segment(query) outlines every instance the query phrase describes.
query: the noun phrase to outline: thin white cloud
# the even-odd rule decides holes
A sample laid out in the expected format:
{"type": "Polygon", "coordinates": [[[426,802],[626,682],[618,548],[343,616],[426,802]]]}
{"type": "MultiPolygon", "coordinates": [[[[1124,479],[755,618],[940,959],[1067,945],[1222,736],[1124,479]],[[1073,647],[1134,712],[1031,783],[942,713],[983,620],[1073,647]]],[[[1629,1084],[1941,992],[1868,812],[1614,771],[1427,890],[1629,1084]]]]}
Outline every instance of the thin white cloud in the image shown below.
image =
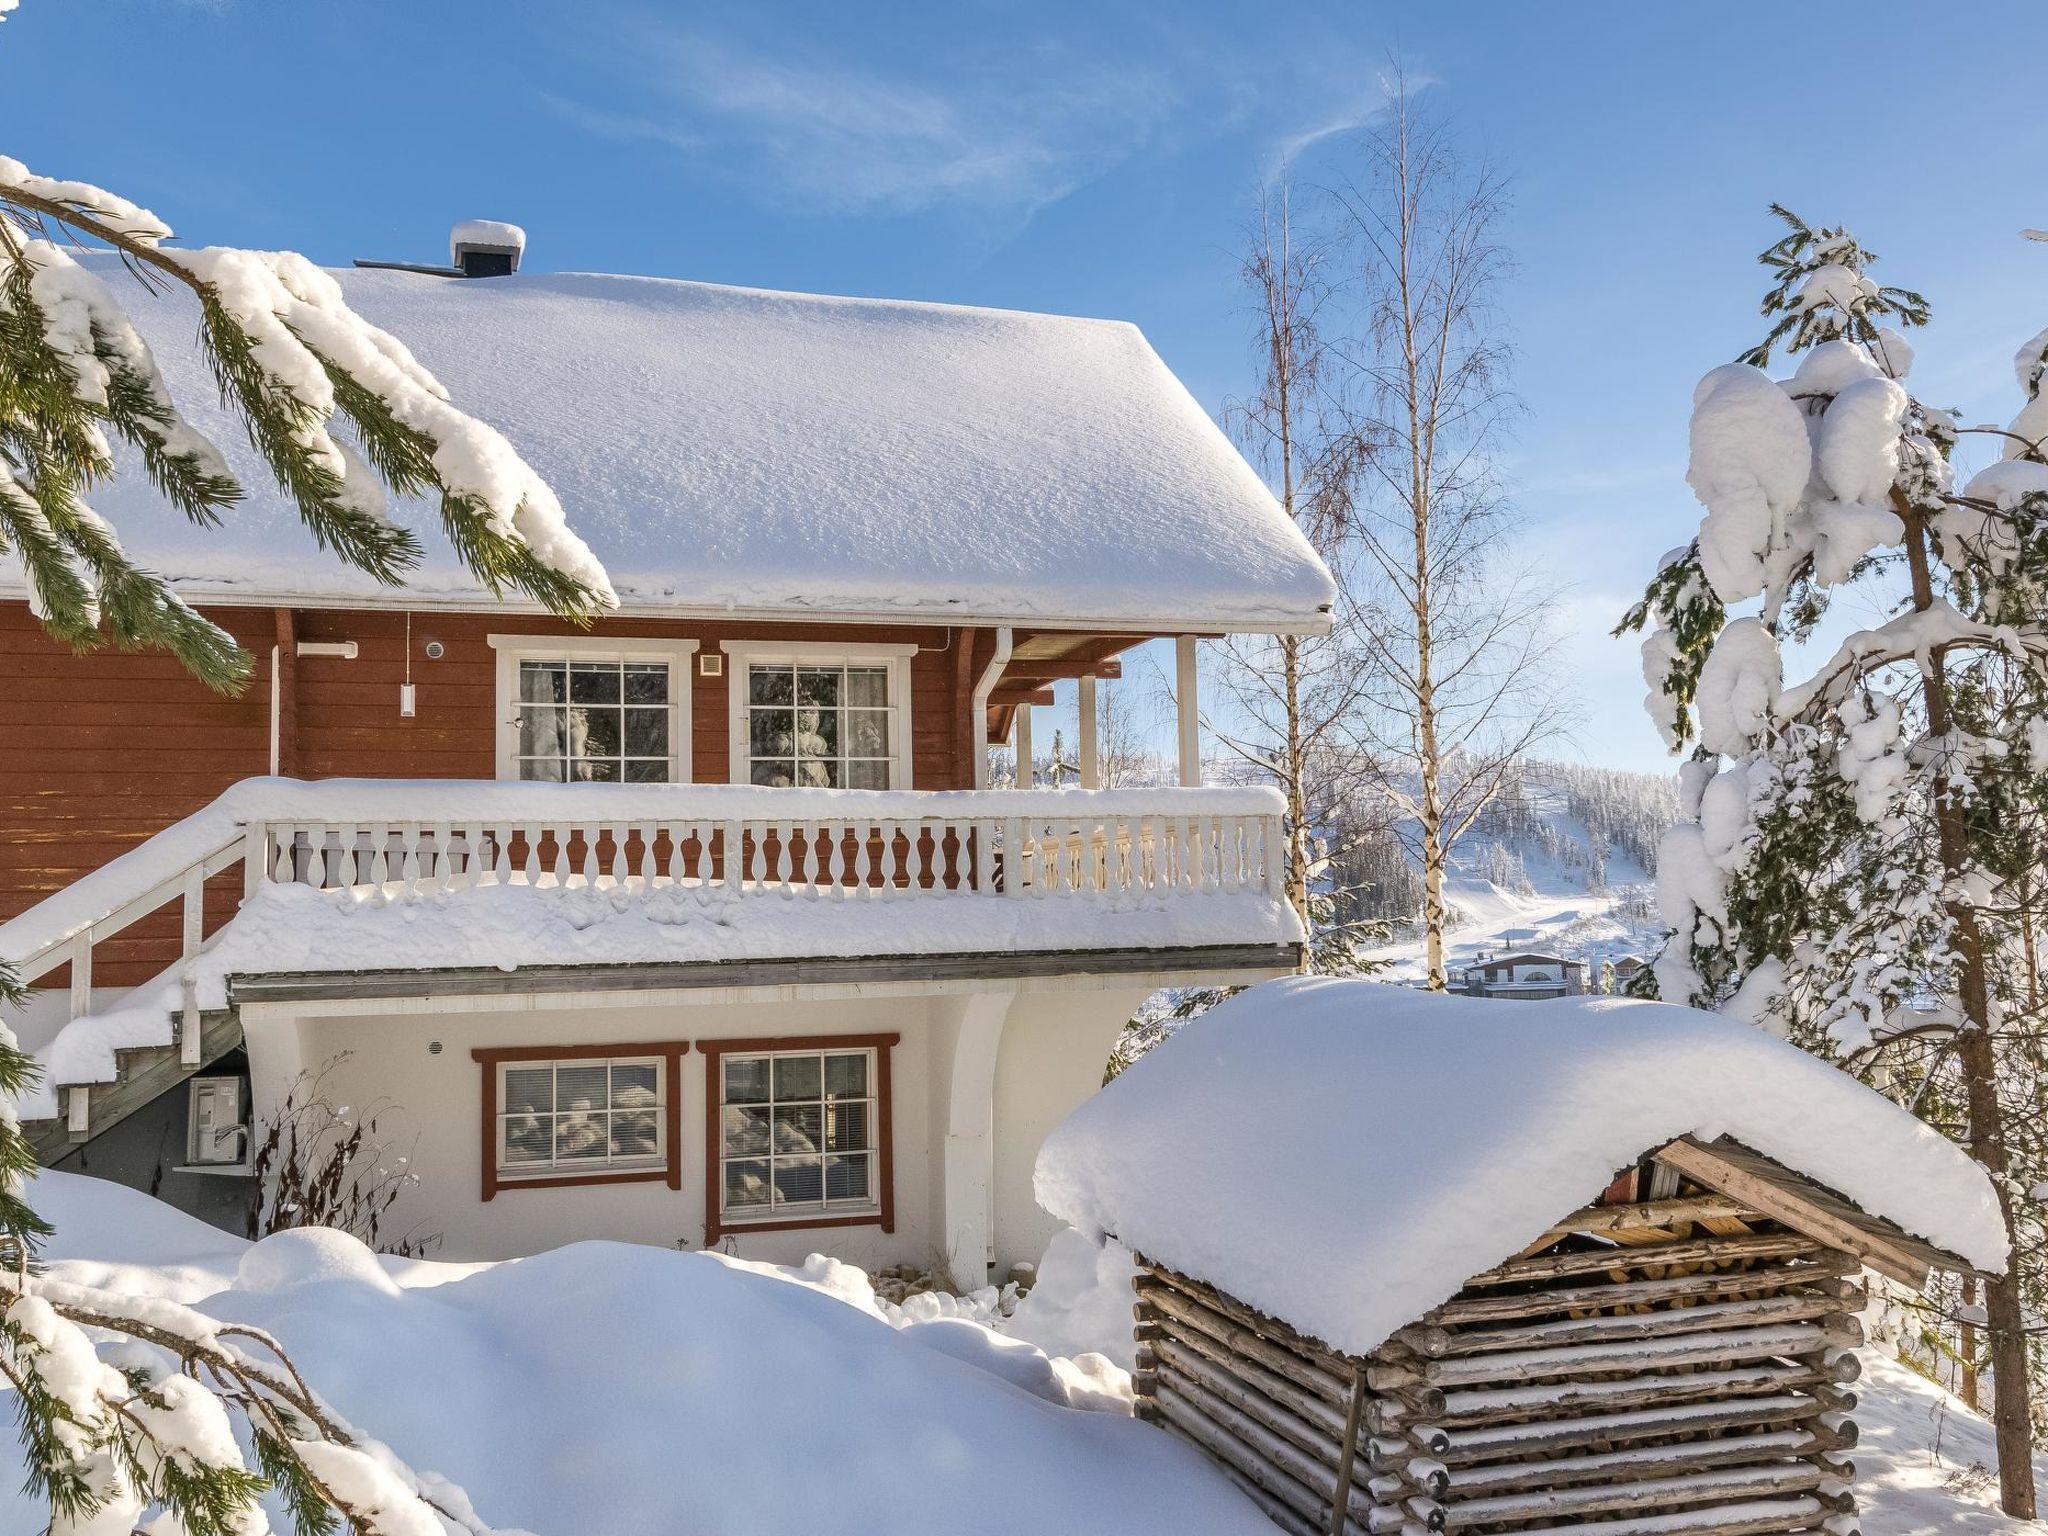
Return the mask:
{"type": "Polygon", "coordinates": [[[1025,72],[953,79],[946,88],[794,56],[771,56],[705,35],[642,27],[634,52],[649,101],[631,112],[602,110],[558,97],[543,98],[562,117],[602,136],[659,142],[711,159],[736,178],[754,179],[830,211],[912,211],[945,202],[1029,210],[1056,200],[1095,177],[1152,137],[1174,104],[1169,83],[1150,71],[1047,58],[1026,63],[1025,72]]]}
{"type": "Polygon", "coordinates": [[[696,166],[756,187],[763,197],[831,213],[905,213],[943,206],[975,208],[1028,218],[1139,153],[1234,132],[1248,135],[1269,172],[1307,147],[1366,122],[1384,98],[1374,70],[1345,70],[1333,55],[1318,58],[1306,80],[1297,57],[1251,57],[1173,35],[1134,58],[1048,43],[959,55],[928,47],[905,53],[905,66],[867,67],[778,43],[773,51],[642,15],[607,30],[614,47],[603,61],[621,87],[605,105],[549,93],[540,99],[562,119],[603,138],[662,144],[688,155],[696,166]]]}

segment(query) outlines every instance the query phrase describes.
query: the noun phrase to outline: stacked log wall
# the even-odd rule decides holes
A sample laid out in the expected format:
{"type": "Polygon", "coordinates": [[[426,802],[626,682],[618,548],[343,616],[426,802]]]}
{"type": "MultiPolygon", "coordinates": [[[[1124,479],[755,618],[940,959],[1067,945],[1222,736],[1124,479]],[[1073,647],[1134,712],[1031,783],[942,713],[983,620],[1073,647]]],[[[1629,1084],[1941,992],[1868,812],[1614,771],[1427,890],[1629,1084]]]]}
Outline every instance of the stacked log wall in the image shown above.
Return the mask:
{"type": "Polygon", "coordinates": [[[1863,1298],[1858,1261],[1716,1195],[1583,1211],[1546,1235],[1536,1249],[1473,1278],[1460,1293],[1364,1357],[1346,1355],[1188,1276],[1141,1258],[1137,1280],[1138,1412],[1203,1448],[1281,1529],[1307,1536],[1511,1536],[1524,1530],[1608,1536],[1764,1536],[1805,1531],[1854,1536],[1853,1395],[1863,1298]]]}

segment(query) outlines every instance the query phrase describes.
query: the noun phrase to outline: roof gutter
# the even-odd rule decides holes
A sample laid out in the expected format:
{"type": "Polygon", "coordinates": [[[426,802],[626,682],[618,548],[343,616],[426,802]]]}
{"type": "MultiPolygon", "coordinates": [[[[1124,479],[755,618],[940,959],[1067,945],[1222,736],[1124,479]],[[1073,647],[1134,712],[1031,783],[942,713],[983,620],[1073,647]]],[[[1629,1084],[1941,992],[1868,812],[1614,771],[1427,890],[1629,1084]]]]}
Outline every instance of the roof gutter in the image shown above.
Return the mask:
{"type": "MultiPolygon", "coordinates": [[[[1215,618],[1185,611],[1153,617],[978,613],[959,607],[934,607],[920,610],[807,607],[761,607],[671,603],[645,604],[630,601],[600,616],[600,621],[614,624],[649,619],[719,622],[823,623],[898,626],[1006,625],[1033,630],[1108,634],[1127,633],[1141,639],[1189,632],[1213,636],[1234,633],[1315,636],[1329,633],[1333,622],[1327,605],[1311,616],[1297,612],[1215,618]]],[[[343,592],[315,593],[208,587],[200,582],[170,578],[186,601],[198,607],[291,607],[329,611],[373,610],[548,616],[549,610],[537,603],[497,599],[484,592],[472,596],[430,595],[402,588],[394,595],[343,592]]],[[[0,577],[0,600],[28,600],[27,588],[0,577]]]]}
{"type": "Polygon", "coordinates": [[[997,627],[995,651],[974,687],[971,706],[971,727],[973,784],[976,789],[988,789],[988,702],[1012,655],[1013,633],[1011,626],[997,627]]]}

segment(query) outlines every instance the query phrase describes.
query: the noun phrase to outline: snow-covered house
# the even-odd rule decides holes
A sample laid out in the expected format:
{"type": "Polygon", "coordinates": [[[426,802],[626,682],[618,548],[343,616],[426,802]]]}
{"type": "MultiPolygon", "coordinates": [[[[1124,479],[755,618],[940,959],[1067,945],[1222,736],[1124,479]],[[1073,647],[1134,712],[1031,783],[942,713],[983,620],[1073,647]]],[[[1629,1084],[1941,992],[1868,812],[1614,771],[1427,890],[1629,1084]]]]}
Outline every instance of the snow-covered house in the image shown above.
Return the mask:
{"type": "MultiPolygon", "coordinates": [[[[398,1214],[453,1256],[504,1256],[587,1235],[737,1246],[751,1256],[945,1261],[963,1281],[1038,1250],[1051,1228],[1028,1189],[1042,1135],[1097,1084],[1120,1023],[1158,985],[1250,982],[1291,969],[1302,933],[1278,891],[1279,803],[1265,791],[1200,786],[1195,642],[1230,631],[1313,632],[1326,625],[1331,578],[1265,488],[1134,328],[1123,323],[593,275],[462,276],[386,269],[339,274],[354,307],[393,332],[546,477],[620,592],[621,608],[586,632],[477,588],[420,516],[429,558],[402,590],[347,572],[316,547],[229,419],[194,410],[253,493],[219,531],[190,527],[132,469],[94,498],[140,561],[163,571],[259,660],[245,695],[214,697],[160,655],[72,654],[40,632],[16,577],[2,575],[0,954],[42,990],[15,1026],[47,1067],[34,1137],[47,1162],[127,1178],[227,1222],[246,1200],[249,1145],[302,1071],[337,1108],[378,1106],[418,1182],[398,1214]],[[1127,648],[1168,639],[1178,660],[1180,784],[1145,790],[1096,789],[1095,690],[1127,648]],[[987,789],[987,751],[1058,684],[1078,693],[1082,789],[987,789]]],[[[170,296],[132,292],[134,314],[187,402],[211,396],[189,317],[170,296]]]]}
{"type": "Polygon", "coordinates": [[[1118,1238],[1136,1254],[1138,1411],[1208,1451],[1281,1528],[1295,1533],[1588,1530],[1607,1536],[1698,1536],[1855,1530],[1854,1409],[1866,1268],[1917,1287],[1936,1269],[1996,1273],[2008,1252],[1997,1196],[1985,1171],[1924,1123],[1830,1066],[1748,1025],[1675,1005],[1605,998],[1550,1001],[1517,1011],[1360,981],[1288,979],[1250,989],[1202,1016],[1083,1105],[1046,1140],[1036,1179],[1045,1206],[1090,1236],[1118,1238]]]}
{"type": "Polygon", "coordinates": [[[1502,956],[1481,958],[1463,972],[1464,990],[1475,996],[1536,1000],[1582,995],[1587,991],[1584,962],[1566,960],[1550,953],[1520,952],[1502,956]]]}

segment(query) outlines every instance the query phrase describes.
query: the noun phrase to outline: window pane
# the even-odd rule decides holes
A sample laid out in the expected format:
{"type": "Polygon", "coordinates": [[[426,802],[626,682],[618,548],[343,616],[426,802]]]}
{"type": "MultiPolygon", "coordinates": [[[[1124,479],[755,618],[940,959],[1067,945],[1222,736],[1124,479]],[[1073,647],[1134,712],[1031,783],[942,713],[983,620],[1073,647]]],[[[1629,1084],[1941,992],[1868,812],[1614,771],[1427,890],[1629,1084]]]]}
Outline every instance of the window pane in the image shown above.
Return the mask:
{"type": "Polygon", "coordinates": [[[879,707],[887,704],[887,669],[878,667],[848,667],[845,676],[845,703],[852,706],[879,707]]]}
{"type": "Polygon", "coordinates": [[[601,1159],[606,1155],[608,1143],[605,1114],[571,1113],[559,1115],[556,1120],[555,1157],[558,1162],[601,1159]]]}
{"type": "Polygon", "coordinates": [[[723,1100],[726,1104],[744,1103],[764,1103],[769,1099],[770,1063],[766,1057],[728,1058],[723,1062],[724,1091],[723,1100]]]}
{"type": "Polygon", "coordinates": [[[827,1096],[833,1098],[868,1097],[868,1055],[866,1051],[832,1053],[825,1058],[825,1082],[827,1096]]]}
{"type": "Polygon", "coordinates": [[[562,782],[564,778],[564,761],[558,757],[537,759],[523,759],[520,764],[520,778],[527,781],[562,782]]]}
{"type": "Polygon", "coordinates": [[[837,705],[840,701],[842,670],[835,668],[803,668],[798,672],[797,690],[799,703],[807,705],[837,705]]]}
{"type": "Polygon", "coordinates": [[[869,1137],[869,1105],[864,1101],[833,1104],[828,1111],[829,1136],[825,1150],[836,1152],[853,1152],[869,1150],[871,1145],[869,1137]]]}
{"type": "Polygon", "coordinates": [[[616,760],[594,759],[580,759],[574,765],[574,780],[581,782],[618,782],[620,777],[620,765],[616,760]]]}
{"type": "Polygon", "coordinates": [[[792,668],[756,665],[750,669],[750,703],[787,706],[794,702],[794,676],[792,668]]]}
{"type": "Polygon", "coordinates": [[[798,763],[797,783],[802,787],[825,788],[838,787],[840,764],[832,760],[804,759],[798,763]]]}
{"type": "Polygon", "coordinates": [[[822,1107],[814,1104],[798,1106],[777,1105],[774,1112],[774,1151],[778,1154],[813,1154],[822,1150],[822,1107]]]}
{"type": "Polygon", "coordinates": [[[786,1160],[778,1159],[773,1167],[776,1204],[817,1204],[822,1198],[822,1161],[816,1157],[786,1160]]]}
{"type": "Polygon", "coordinates": [[[797,711],[797,752],[799,756],[822,757],[838,756],[840,714],[836,710],[803,708],[797,711]]]}
{"type": "Polygon", "coordinates": [[[570,683],[570,698],[573,703],[598,704],[618,704],[621,697],[621,666],[617,663],[576,663],[571,666],[570,683]]]}
{"type": "Polygon", "coordinates": [[[669,752],[668,710],[664,709],[637,708],[625,710],[625,751],[628,756],[665,758],[669,752]]]}
{"type": "Polygon", "coordinates": [[[572,737],[577,755],[596,757],[616,757],[620,754],[621,714],[617,709],[571,709],[570,716],[572,737]]]}
{"type": "Polygon", "coordinates": [[[669,667],[665,664],[635,664],[626,664],[624,671],[624,700],[630,704],[666,704],[669,700],[669,667]]]}
{"type": "Polygon", "coordinates": [[[888,715],[882,711],[859,710],[846,713],[846,752],[849,757],[880,758],[888,755],[888,715]]]}
{"type": "Polygon", "coordinates": [[[553,1134],[551,1117],[545,1115],[524,1114],[504,1117],[504,1160],[505,1165],[546,1163],[551,1159],[553,1134]]]}
{"type": "Polygon", "coordinates": [[[527,707],[520,710],[519,756],[542,757],[561,754],[565,731],[565,713],[562,709],[546,707],[527,707]]]}
{"type": "Polygon", "coordinates": [[[658,1068],[654,1063],[613,1063],[610,1069],[610,1101],[613,1108],[645,1108],[659,1104],[658,1084],[658,1068]]]}
{"type": "Polygon", "coordinates": [[[600,1111],[608,1107],[607,1067],[601,1062],[594,1065],[561,1065],[556,1072],[557,1108],[563,1111],[600,1111]]]}
{"type": "Polygon", "coordinates": [[[737,1106],[724,1109],[723,1132],[724,1156],[766,1155],[770,1149],[769,1111],[765,1107],[737,1106]]]}
{"type": "Polygon", "coordinates": [[[754,762],[750,769],[750,782],[756,785],[775,787],[789,787],[794,781],[794,767],[789,761],[762,760],[754,762]]]}
{"type": "Polygon", "coordinates": [[[724,1206],[729,1211],[751,1207],[758,1208],[765,1207],[770,1203],[769,1163],[765,1160],[728,1162],[724,1168],[724,1206]]]}
{"type": "Polygon", "coordinates": [[[549,1064],[536,1067],[507,1067],[505,1073],[504,1107],[507,1112],[546,1112],[553,1108],[552,1068],[549,1064]]]}
{"type": "Polygon", "coordinates": [[[658,1155],[660,1148],[658,1117],[652,1110],[614,1113],[611,1118],[611,1156],[622,1159],[650,1158],[658,1155]]]}
{"type": "Polygon", "coordinates": [[[670,765],[666,759],[628,761],[625,766],[625,777],[627,782],[640,783],[668,782],[670,765]]]}
{"type": "Polygon", "coordinates": [[[871,789],[888,789],[890,765],[888,761],[857,761],[849,761],[845,766],[845,786],[850,788],[871,789]]]}
{"type": "Polygon", "coordinates": [[[821,1096],[821,1061],[817,1055],[774,1057],[774,1097],[779,1102],[798,1100],[818,1100],[821,1096]]]}
{"type": "Polygon", "coordinates": [[[872,1200],[870,1171],[871,1157],[864,1155],[828,1158],[826,1164],[826,1196],[829,1201],[867,1202],[872,1200]]]}
{"type": "Polygon", "coordinates": [[[520,668],[520,700],[527,702],[560,704],[567,698],[566,667],[561,663],[534,661],[522,661],[520,668]]]}
{"type": "Polygon", "coordinates": [[[774,758],[791,756],[793,752],[794,717],[791,711],[755,709],[751,712],[750,731],[750,754],[756,758],[774,758]]]}

